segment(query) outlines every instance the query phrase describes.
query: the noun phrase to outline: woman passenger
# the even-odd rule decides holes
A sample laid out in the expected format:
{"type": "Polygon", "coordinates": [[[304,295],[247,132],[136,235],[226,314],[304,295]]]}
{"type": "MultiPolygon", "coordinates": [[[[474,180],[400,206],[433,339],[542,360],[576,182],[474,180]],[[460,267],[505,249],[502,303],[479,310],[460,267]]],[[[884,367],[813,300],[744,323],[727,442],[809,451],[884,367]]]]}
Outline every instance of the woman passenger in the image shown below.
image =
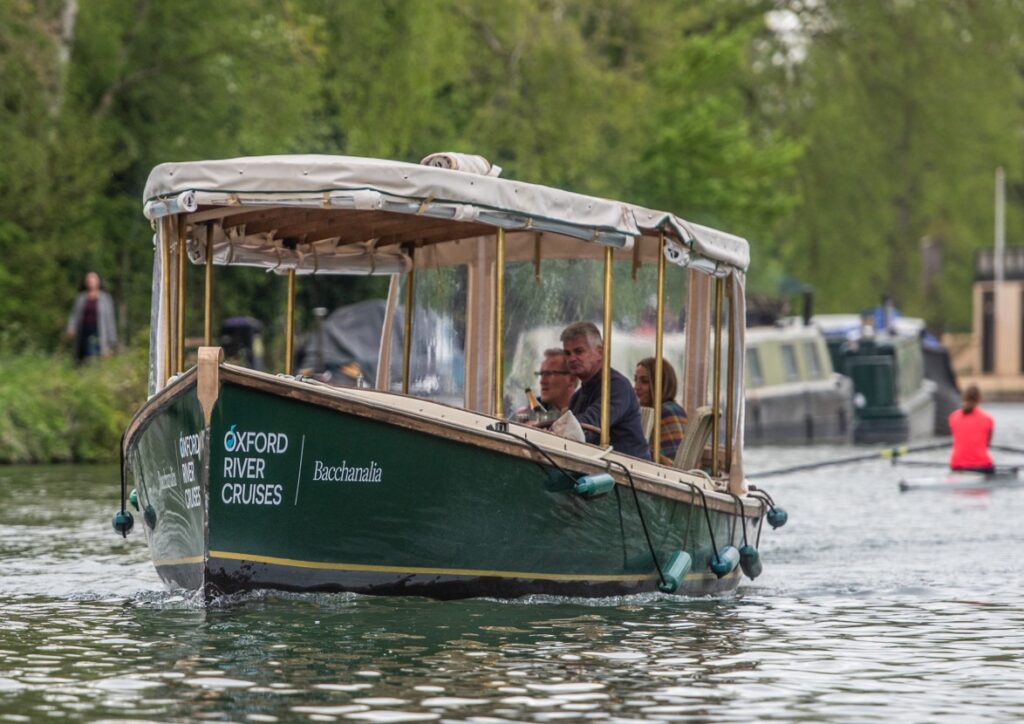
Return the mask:
{"type": "MultiPolygon", "coordinates": [[[[675,399],[677,392],[677,378],[673,367],[663,359],[662,364],[662,396],[660,440],[658,462],[671,465],[684,435],[687,418],[685,410],[675,399]]],[[[655,376],[655,358],[651,357],[641,360],[636,367],[634,377],[634,389],[642,407],[653,407],[654,402],[652,389],[655,376]]]]}

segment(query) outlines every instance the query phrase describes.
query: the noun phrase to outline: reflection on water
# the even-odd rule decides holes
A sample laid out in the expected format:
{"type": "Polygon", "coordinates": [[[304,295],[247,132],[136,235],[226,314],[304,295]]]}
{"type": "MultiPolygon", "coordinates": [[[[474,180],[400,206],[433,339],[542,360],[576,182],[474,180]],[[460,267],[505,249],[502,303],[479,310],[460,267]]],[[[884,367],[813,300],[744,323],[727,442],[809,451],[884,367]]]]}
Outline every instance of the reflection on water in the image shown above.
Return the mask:
{"type": "MultiPolygon", "coordinates": [[[[1003,489],[984,496],[896,492],[899,471],[880,461],[763,482],[790,512],[790,525],[762,539],[765,574],[730,597],[682,600],[656,595],[594,601],[539,598],[511,602],[485,601],[442,602],[335,595],[253,594],[204,607],[192,597],[163,590],[150,564],[142,536],[118,540],[108,526],[117,501],[115,468],[5,468],[0,478],[0,720],[25,721],[58,718],[84,719],[286,721],[546,720],[563,719],[657,720],[686,719],[1014,719],[1023,717],[1024,585],[1018,572],[1017,528],[1024,515],[1024,489],[1003,489]]],[[[833,456],[836,449],[752,450],[752,470],[833,456]]],[[[1009,445],[1024,427],[1024,407],[993,406],[1000,439],[1009,445]]]]}

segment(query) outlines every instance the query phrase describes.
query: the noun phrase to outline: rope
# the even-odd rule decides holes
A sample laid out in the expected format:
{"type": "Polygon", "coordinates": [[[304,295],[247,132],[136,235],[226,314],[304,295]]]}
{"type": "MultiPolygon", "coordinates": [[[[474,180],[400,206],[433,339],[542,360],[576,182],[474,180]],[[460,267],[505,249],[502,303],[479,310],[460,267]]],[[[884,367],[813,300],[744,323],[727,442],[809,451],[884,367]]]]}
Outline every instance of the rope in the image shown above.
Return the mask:
{"type": "MultiPolygon", "coordinates": [[[[126,512],[126,502],[127,498],[125,469],[124,450],[125,436],[127,433],[127,428],[121,435],[119,447],[120,465],[121,489],[121,493],[120,502],[121,504],[120,511],[122,515],[126,512]]],[[[127,539],[127,530],[123,530],[122,533],[123,538],[127,539]]]]}
{"type": "MultiPolygon", "coordinates": [[[[491,424],[486,427],[487,431],[502,433],[522,442],[541,455],[564,476],[568,479],[575,485],[577,481],[576,478],[563,469],[548,453],[524,436],[518,435],[508,429],[507,423],[501,422],[491,424]]],[[[533,462],[544,470],[543,466],[535,460],[533,462]]]]}
{"type": "Polygon", "coordinates": [[[651,540],[642,512],[631,471],[622,462],[611,460],[610,464],[618,465],[625,472],[631,487],[640,522],[654,563],[659,576],[660,583],[664,585],[666,581],[651,540]]]}
{"type": "MultiPolygon", "coordinates": [[[[566,471],[544,450],[524,436],[519,435],[509,430],[506,423],[492,423],[485,428],[490,431],[502,433],[526,444],[546,459],[563,475],[575,484],[577,480],[566,471]]],[[[610,461],[608,463],[617,465],[621,467],[629,480],[637,510],[646,541],[659,577],[659,581],[664,584],[665,578],[659,562],[655,553],[648,529],[644,520],[633,478],[630,471],[623,463],[616,461],[610,461]]],[[[534,462],[543,469],[539,462],[534,462]]]]}
{"type": "Polygon", "coordinates": [[[749,493],[758,498],[769,505],[769,507],[774,508],[774,501],[772,497],[768,492],[753,485],[749,486],[749,493]]]}
{"type": "Polygon", "coordinates": [[[735,500],[739,514],[739,517],[742,522],[741,526],[743,534],[743,540],[745,546],[749,545],[747,537],[745,522],[745,517],[743,509],[742,502],[739,497],[731,493],[730,494],[735,500]]]}
{"type": "Polygon", "coordinates": [[[705,494],[703,489],[691,482],[679,479],[679,483],[686,485],[701,496],[702,505],[712,544],[714,557],[716,561],[720,561],[717,544],[715,540],[713,528],[711,522],[705,494]]]}

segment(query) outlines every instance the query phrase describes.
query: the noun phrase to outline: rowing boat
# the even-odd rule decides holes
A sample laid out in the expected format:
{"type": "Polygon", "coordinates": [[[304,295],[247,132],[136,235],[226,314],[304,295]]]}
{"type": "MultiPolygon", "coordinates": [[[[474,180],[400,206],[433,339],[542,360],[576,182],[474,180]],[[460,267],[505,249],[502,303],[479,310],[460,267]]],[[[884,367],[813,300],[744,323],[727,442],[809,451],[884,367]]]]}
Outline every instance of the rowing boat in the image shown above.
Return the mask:
{"type": "MultiPolygon", "coordinates": [[[[124,500],[136,500],[156,571],[169,586],[204,590],[208,595],[258,588],[458,597],[545,594],[599,596],[654,591],[696,595],[730,590],[761,571],[757,547],[763,521],[780,526],[786,517],[765,492],[747,488],[743,469],[744,283],[750,248],[741,238],[639,206],[453,168],[338,156],[277,156],[162,164],[152,171],[144,195],[144,212],[155,228],[149,398],[132,419],[122,439],[122,504],[113,525],[124,536],[134,524],[124,500]],[[603,318],[603,380],[608,384],[613,337],[631,320],[657,318],[648,351],[661,360],[668,285],[676,296],[672,319],[685,319],[686,358],[678,361],[691,428],[671,466],[631,457],[610,447],[611,411],[603,406],[598,443],[577,442],[506,419],[522,389],[511,384],[504,371],[517,337],[540,325],[603,318]],[[304,277],[383,274],[391,278],[376,374],[358,387],[335,387],[292,369],[296,288],[304,277]],[[212,339],[216,278],[237,266],[265,269],[287,280],[283,366],[268,373],[228,364],[212,339]],[[189,297],[185,271],[193,265],[205,272],[202,300],[189,297]],[[201,321],[205,344],[193,355],[186,345],[186,330],[201,321]]],[[[657,440],[660,416],[653,415],[652,439],[657,440]]],[[[655,381],[655,409],[660,408],[660,382],[655,381]]]]}
{"type": "Polygon", "coordinates": [[[998,468],[992,473],[986,473],[966,471],[949,471],[939,475],[923,476],[903,479],[899,480],[899,489],[903,492],[918,490],[977,491],[1021,485],[1024,481],[1019,475],[1020,467],[1004,467],[998,468]]]}

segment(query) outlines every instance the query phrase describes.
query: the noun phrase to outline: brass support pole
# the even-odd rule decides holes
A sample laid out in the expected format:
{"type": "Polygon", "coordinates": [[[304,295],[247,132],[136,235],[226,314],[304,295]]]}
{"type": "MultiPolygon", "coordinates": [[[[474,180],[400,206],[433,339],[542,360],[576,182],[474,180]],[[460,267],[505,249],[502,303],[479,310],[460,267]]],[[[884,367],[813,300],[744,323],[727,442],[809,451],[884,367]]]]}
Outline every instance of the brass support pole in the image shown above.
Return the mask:
{"type": "Polygon", "coordinates": [[[285,375],[293,375],[293,353],[294,331],[295,273],[295,269],[291,268],[288,272],[286,332],[285,347],[285,375]]]}
{"type": "Polygon", "coordinates": [[[402,365],[402,393],[407,395],[409,391],[411,348],[412,321],[414,302],[415,269],[413,265],[407,273],[406,278],[406,296],[404,314],[403,350],[402,365]]]}
{"type": "Polygon", "coordinates": [[[712,457],[712,476],[717,475],[719,471],[719,435],[721,392],[720,388],[721,376],[721,346],[723,285],[721,278],[715,278],[714,285],[714,306],[713,310],[714,320],[713,396],[712,457]]]}
{"type": "Polygon", "coordinates": [[[504,417],[503,408],[503,331],[505,232],[504,228],[498,228],[496,238],[495,279],[494,324],[494,415],[499,418],[504,417]]]}
{"type": "Polygon", "coordinates": [[[613,251],[612,247],[606,245],[604,261],[604,303],[603,326],[602,373],[601,388],[600,443],[601,447],[608,447],[610,440],[610,375],[612,307],[612,285],[613,251]]]}
{"type": "Polygon", "coordinates": [[[170,306],[171,295],[170,254],[171,219],[165,216],[162,223],[161,246],[162,278],[162,295],[164,314],[164,350],[161,387],[168,381],[172,373],[171,357],[172,351],[171,343],[173,318],[170,306]]]}
{"type": "Polygon", "coordinates": [[[731,275],[728,280],[728,292],[727,296],[728,304],[727,329],[729,330],[728,345],[727,380],[725,448],[725,458],[724,465],[726,470],[731,470],[734,428],[735,382],[735,368],[736,342],[737,336],[735,328],[736,321],[734,309],[733,297],[735,290],[731,275]]]}
{"type": "Polygon", "coordinates": [[[184,370],[185,310],[185,249],[186,227],[183,215],[178,215],[177,242],[177,278],[176,309],[177,316],[176,331],[176,372],[180,373],[184,370]]]}
{"type": "Polygon", "coordinates": [[[204,346],[212,346],[212,302],[213,254],[213,239],[214,225],[211,221],[207,226],[206,256],[205,273],[204,300],[204,346]]]}
{"type": "Polygon", "coordinates": [[[665,242],[664,235],[660,235],[658,242],[657,289],[656,326],[656,335],[653,400],[654,413],[652,459],[656,464],[660,459],[661,412],[663,387],[663,343],[664,321],[664,283],[665,267],[664,248],[665,242]]]}
{"type": "Polygon", "coordinates": [[[539,232],[534,232],[534,283],[539,286],[541,282],[541,263],[542,259],[541,240],[542,234],[539,232]]]}

